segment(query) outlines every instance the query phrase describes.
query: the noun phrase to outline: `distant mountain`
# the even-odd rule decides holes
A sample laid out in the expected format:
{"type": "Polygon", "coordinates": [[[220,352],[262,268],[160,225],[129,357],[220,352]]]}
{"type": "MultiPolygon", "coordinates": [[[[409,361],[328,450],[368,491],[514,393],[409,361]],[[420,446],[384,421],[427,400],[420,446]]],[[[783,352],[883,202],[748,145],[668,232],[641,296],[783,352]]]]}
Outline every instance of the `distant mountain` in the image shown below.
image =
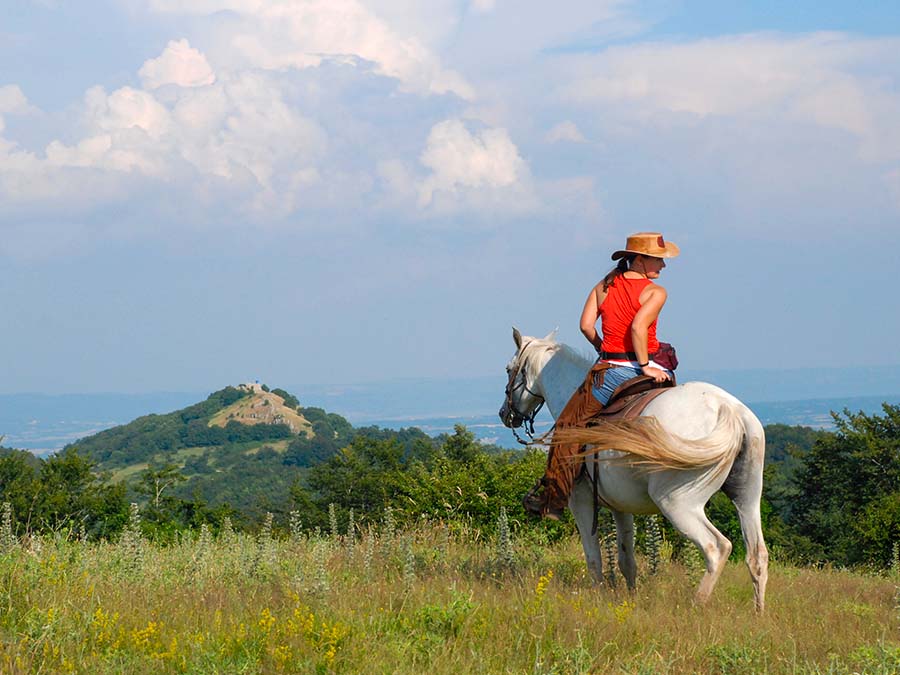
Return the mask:
{"type": "Polygon", "coordinates": [[[158,392],[141,394],[103,393],[81,394],[44,394],[38,393],[0,394],[0,434],[6,434],[6,445],[30,450],[36,454],[43,455],[59,449],[76,440],[151,413],[164,413],[190,405],[206,395],[193,392],[158,392]]]}
{"type": "MultiPolygon", "coordinates": [[[[306,403],[337,411],[356,424],[386,420],[404,420],[478,416],[483,417],[497,412],[502,404],[506,377],[501,364],[496,375],[479,377],[444,379],[413,378],[364,383],[311,385],[299,384],[290,386],[306,403]]],[[[840,400],[863,397],[885,400],[900,398],[900,365],[869,367],[847,367],[825,364],[820,368],[785,369],[713,370],[699,368],[700,364],[682,364],[677,373],[679,382],[698,380],[719,385],[746,403],[762,403],[816,399],[840,400]]]]}
{"type": "MultiPolygon", "coordinates": [[[[417,426],[432,434],[451,432],[454,424],[465,424],[483,440],[513,447],[517,445],[510,432],[500,426],[496,414],[502,402],[505,377],[501,367],[495,376],[448,379],[411,378],[367,383],[315,385],[305,384],[288,387],[307,405],[336,412],[354,425],[374,424],[394,428],[417,426]]],[[[876,413],[882,401],[900,403],[900,366],[870,367],[836,367],[827,363],[818,369],[691,370],[691,364],[683,364],[678,373],[680,381],[701,380],[717,384],[749,404],[765,423],[780,423],[827,427],[830,422],[829,411],[845,408],[876,413]]],[[[206,394],[182,393],[133,394],[0,394],[0,434],[6,434],[6,446],[32,450],[45,455],[81,438],[151,413],[164,414],[193,404],[206,394]]]]}

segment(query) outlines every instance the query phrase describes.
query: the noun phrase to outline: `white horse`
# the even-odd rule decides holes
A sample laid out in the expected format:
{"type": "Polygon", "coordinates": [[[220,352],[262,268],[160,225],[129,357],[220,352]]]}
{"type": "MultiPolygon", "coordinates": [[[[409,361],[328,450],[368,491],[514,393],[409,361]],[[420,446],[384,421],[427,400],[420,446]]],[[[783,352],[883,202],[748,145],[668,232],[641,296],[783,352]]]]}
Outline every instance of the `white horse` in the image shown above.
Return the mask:
{"type": "MultiPolygon", "coordinates": [[[[599,453],[598,496],[612,509],[617,531],[619,568],[631,590],[635,587],[634,514],[663,514],[673,525],[697,546],[705,558],[706,570],[695,597],[700,604],[708,600],[731,552],[733,544],[707,519],[703,507],[720,488],[737,507],[746,550],[746,561],[753,583],[756,610],[763,611],[769,557],[762,533],[760,513],[765,447],[764,429],[757,417],[734,396],[709,383],[691,382],[668,389],[647,405],[640,417],[653,417],[659,424],[641,424],[637,435],[632,424],[604,423],[580,432],[589,433],[592,447],[610,448],[599,453]]],[[[594,364],[571,348],[555,341],[553,332],[545,338],[523,337],[516,328],[513,333],[517,351],[507,367],[509,378],[506,400],[499,413],[504,425],[514,429],[529,421],[544,401],[555,419],[594,364]]],[[[602,584],[602,561],[598,540],[592,529],[595,506],[592,486],[594,461],[585,461],[587,471],[577,481],[568,504],[577,525],[590,572],[602,584]]]]}

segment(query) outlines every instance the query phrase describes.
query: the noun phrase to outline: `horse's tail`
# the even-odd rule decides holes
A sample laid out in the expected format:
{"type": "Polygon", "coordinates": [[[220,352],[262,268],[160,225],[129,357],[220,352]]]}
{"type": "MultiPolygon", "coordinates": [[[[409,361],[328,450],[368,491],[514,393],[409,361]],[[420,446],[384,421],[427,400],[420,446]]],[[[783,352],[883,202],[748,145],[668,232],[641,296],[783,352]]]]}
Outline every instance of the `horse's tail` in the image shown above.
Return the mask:
{"type": "Polygon", "coordinates": [[[604,459],[635,465],[644,465],[648,470],[677,469],[684,470],[717,465],[716,475],[730,466],[743,446],[745,429],[741,415],[736,406],[723,399],[719,407],[716,425],[708,435],[699,439],[684,439],[665,430],[655,417],[639,417],[634,419],[603,422],[591,427],[570,427],[555,429],[552,436],[552,443],[572,443],[593,447],[582,455],[590,455],[599,450],[614,450],[628,453],[617,460],[613,457],[604,459]]]}

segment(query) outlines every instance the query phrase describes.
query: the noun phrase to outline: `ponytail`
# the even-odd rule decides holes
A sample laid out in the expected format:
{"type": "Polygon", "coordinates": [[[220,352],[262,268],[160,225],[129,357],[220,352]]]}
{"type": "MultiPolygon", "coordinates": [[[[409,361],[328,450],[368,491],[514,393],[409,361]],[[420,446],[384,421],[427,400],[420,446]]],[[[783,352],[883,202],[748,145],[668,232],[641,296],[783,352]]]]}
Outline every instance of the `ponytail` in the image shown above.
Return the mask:
{"type": "Polygon", "coordinates": [[[617,265],[603,278],[603,291],[606,292],[610,287],[614,285],[616,279],[629,269],[636,256],[635,254],[628,254],[620,259],[617,265]]]}

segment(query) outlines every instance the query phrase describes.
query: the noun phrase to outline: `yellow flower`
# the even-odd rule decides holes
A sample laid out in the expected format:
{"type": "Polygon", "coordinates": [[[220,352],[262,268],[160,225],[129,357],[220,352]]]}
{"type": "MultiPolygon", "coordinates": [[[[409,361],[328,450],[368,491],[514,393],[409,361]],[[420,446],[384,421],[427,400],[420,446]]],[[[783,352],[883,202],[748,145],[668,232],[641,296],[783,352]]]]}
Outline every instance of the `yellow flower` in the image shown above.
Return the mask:
{"type": "Polygon", "coordinates": [[[276,619],[267,607],[261,612],[258,624],[261,630],[266,633],[269,633],[276,623],[276,619]]]}
{"type": "Polygon", "coordinates": [[[273,658],[278,665],[282,666],[291,661],[293,657],[292,648],[290,645],[277,645],[273,652],[273,658]]]}
{"type": "Polygon", "coordinates": [[[628,600],[624,600],[619,605],[615,605],[611,602],[607,603],[608,608],[612,611],[615,619],[620,624],[624,624],[636,606],[634,602],[629,602],[628,600]]]}
{"type": "Polygon", "coordinates": [[[536,598],[542,598],[546,591],[546,589],[553,577],[553,571],[548,569],[548,572],[544,575],[539,578],[535,591],[536,598]]]}
{"type": "Polygon", "coordinates": [[[160,626],[157,622],[150,621],[145,628],[132,630],[130,634],[132,643],[137,649],[142,650],[149,651],[151,644],[158,635],[160,626]]]}

